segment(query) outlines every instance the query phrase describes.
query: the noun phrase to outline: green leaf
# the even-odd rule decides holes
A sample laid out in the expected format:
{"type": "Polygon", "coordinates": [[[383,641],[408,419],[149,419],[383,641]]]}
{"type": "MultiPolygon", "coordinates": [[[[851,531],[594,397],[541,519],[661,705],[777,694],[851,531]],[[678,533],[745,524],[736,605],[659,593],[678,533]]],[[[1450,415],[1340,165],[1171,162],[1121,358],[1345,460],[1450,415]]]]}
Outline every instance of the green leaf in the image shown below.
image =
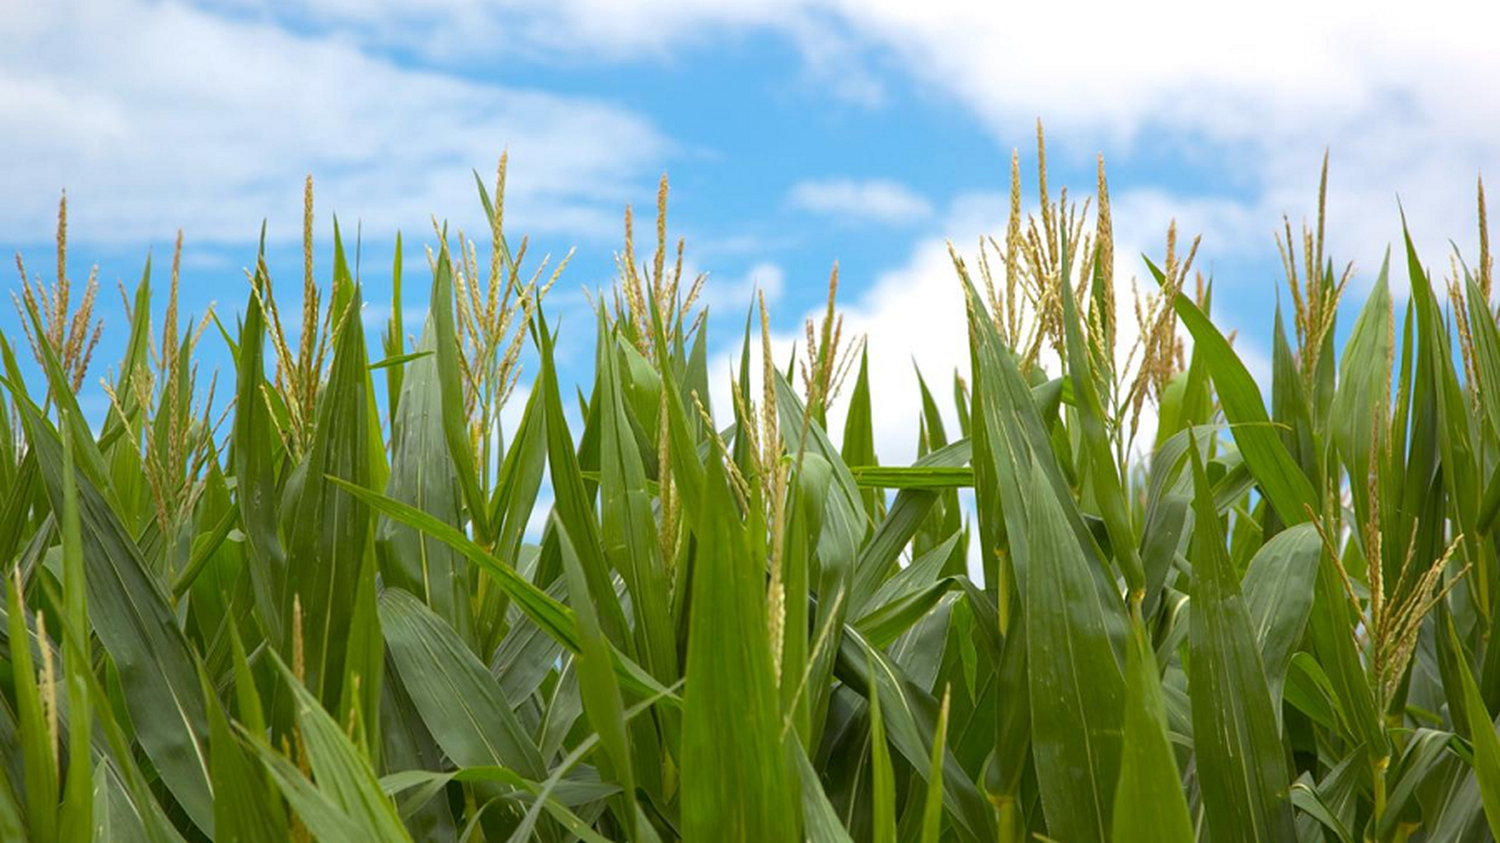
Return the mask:
{"type": "MultiPolygon", "coordinates": [[[[417,788],[417,792],[407,803],[414,810],[427,802],[448,783],[453,781],[478,784],[496,782],[533,794],[541,794],[543,786],[528,780],[503,767],[469,767],[445,773],[413,770],[397,773],[384,777],[381,781],[382,789],[391,794],[417,788]]],[[[573,782],[568,793],[539,799],[541,805],[566,828],[580,839],[594,843],[610,842],[590,829],[589,825],[568,809],[568,804],[584,804],[604,797],[617,790],[611,786],[573,782]]]]}
{"type": "Polygon", "coordinates": [[[947,745],[947,735],[950,705],[950,694],[945,690],[939,714],[938,723],[933,740],[933,749],[927,782],[927,792],[922,815],[922,843],[939,843],[943,821],[942,806],[942,790],[943,768],[947,745]]]}
{"type": "Polygon", "coordinates": [[[1319,561],[1323,550],[1320,536],[1312,524],[1301,524],[1278,533],[1258,551],[1249,564],[1242,583],[1242,591],[1259,647],[1273,709],[1280,719],[1282,689],[1290,662],[1301,640],[1312,608],[1319,561]]]}
{"type": "Polygon", "coordinates": [[[1364,482],[1353,482],[1350,487],[1356,523],[1367,524],[1370,505],[1368,481],[1372,468],[1370,464],[1372,436],[1383,435],[1384,415],[1389,400],[1391,373],[1388,361],[1392,359],[1394,334],[1392,302],[1388,284],[1389,258],[1388,252],[1375,284],[1354,324],[1339,361],[1339,387],[1335,395],[1331,420],[1333,437],[1350,477],[1364,482]]]}
{"type": "MultiPolygon", "coordinates": [[[[606,347],[601,354],[599,389],[594,400],[600,415],[600,537],[604,558],[623,577],[631,597],[631,608],[634,615],[635,651],[644,667],[665,685],[680,677],[676,636],[669,604],[671,581],[663,559],[651,497],[646,487],[647,471],[633,429],[639,419],[632,415],[626,402],[618,357],[614,352],[619,345],[600,324],[606,347]]],[[[648,789],[659,790],[654,771],[660,769],[660,759],[648,757],[648,789]]],[[[573,603],[578,606],[583,595],[574,595],[573,603]]]]}
{"type": "Polygon", "coordinates": [[[575,446],[566,421],[553,362],[552,342],[543,323],[540,333],[541,370],[536,387],[542,393],[546,422],[548,464],[555,498],[554,508],[559,519],[574,537],[592,597],[599,615],[600,625],[610,642],[630,653],[629,633],[624,613],[612,584],[593,505],[592,494],[585,484],[575,446]]]}
{"type": "MultiPolygon", "coordinates": [[[[895,843],[897,835],[894,775],[882,717],[878,690],[873,684],[869,689],[871,761],[872,771],[872,840],[876,843],[895,843]]],[[[942,748],[940,744],[936,747],[937,757],[941,757],[942,748]]],[[[870,671],[872,677],[876,674],[872,665],[870,671]]]]}
{"type": "Polygon", "coordinates": [[[460,342],[454,316],[454,300],[451,259],[445,241],[435,265],[429,314],[433,326],[436,367],[440,386],[442,430],[476,536],[484,544],[493,539],[469,438],[468,423],[464,410],[463,388],[459,357],[460,342]]]}
{"type": "Polygon", "coordinates": [[[1283,522],[1290,525],[1308,520],[1307,507],[1317,507],[1317,498],[1313,486],[1281,441],[1267,414],[1261,392],[1245,367],[1219,331],[1187,296],[1179,293],[1174,304],[1178,315],[1195,339],[1195,349],[1201,347],[1216,387],[1220,403],[1240,451],[1253,474],[1283,522]]]}
{"type": "Polygon", "coordinates": [[[1038,467],[1032,472],[1029,532],[1031,555],[1025,598],[1032,739],[1038,784],[1049,835],[1060,840],[1103,843],[1109,836],[1113,794],[1120,768],[1123,679],[1110,642],[1106,617],[1120,609],[1105,605],[1087,561],[1044,474],[1038,467]]]}
{"type": "MultiPolygon", "coordinates": [[[[149,572],[138,548],[105,499],[81,469],[75,474],[90,622],[115,665],[136,736],[170,790],[198,827],[209,833],[213,828],[210,778],[204,746],[208,724],[198,678],[198,659],[178,624],[160,584],[149,572]]],[[[62,511],[65,479],[61,443],[57,434],[28,401],[21,401],[29,442],[37,458],[54,511],[62,511]]]]}
{"type": "MultiPolygon", "coordinates": [[[[940,494],[932,489],[907,488],[901,491],[872,535],[860,550],[855,565],[855,578],[849,602],[854,616],[860,616],[892,570],[899,556],[916,535],[940,498],[940,494]]],[[[961,440],[919,458],[911,468],[912,472],[948,471],[970,461],[972,452],[969,440],[961,440]]]]}
{"type": "MultiPolygon", "coordinates": [[[[454,549],[495,577],[495,584],[507,592],[521,610],[557,641],[577,654],[580,648],[574,612],[542,591],[507,565],[503,564],[453,527],[442,523],[419,510],[392,500],[376,492],[330,477],[332,483],[377,511],[435,538],[454,549]]],[[[661,693],[668,700],[678,703],[678,697],[668,692],[638,665],[615,650],[614,655],[616,670],[627,687],[644,694],[661,693]]]]}
{"type": "MultiPolygon", "coordinates": [[[[7,612],[11,673],[15,688],[17,715],[19,721],[26,816],[33,839],[40,843],[49,843],[58,839],[58,824],[59,773],[54,763],[54,737],[46,721],[41,693],[31,652],[32,633],[27,626],[18,570],[7,582],[7,612]]],[[[37,641],[39,647],[50,647],[49,641],[37,641]]]]}
{"type": "MultiPolygon", "coordinates": [[[[879,466],[879,461],[874,449],[874,435],[868,365],[868,350],[861,352],[860,368],[853,392],[850,397],[844,427],[841,454],[844,462],[853,472],[858,468],[869,468],[879,466]]],[[[873,523],[878,520],[883,499],[873,490],[866,488],[861,493],[863,507],[867,518],[873,523]]]]}
{"type": "Polygon", "coordinates": [[[1120,776],[1114,797],[1112,838],[1115,843],[1192,843],[1194,836],[1192,823],[1168,734],[1159,670],[1144,629],[1137,618],[1133,623],[1127,656],[1125,701],[1120,776]]]}
{"type": "Polygon", "coordinates": [[[852,843],[852,839],[825,792],[816,769],[799,743],[791,742],[792,751],[796,756],[802,784],[802,803],[805,827],[809,843],[852,843]]]}
{"type": "Polygon", "coordinates": [[[1195,753],[1208,826],[1216,843],[1282,841],[1294,839],[1286,764],[1251,618],[1236,573],[1227,554],[1208,480],[1196,448],[1189,448],[1197,494],[1194,501],[1192,608],[1189,637],[1190,665],[1189,678],[1195,753]]]}
{"type": "Polygon", "coordinates": [[[93,785],[91,773],[92,703],[89,696],[88,675],[92,669],[89,642],[81,633],[89,628],[86,604],[86,590],[77,484],[75,480],[73,426],[63,424],[63,505],[61,513],[62,574],[64,611],[67,619],[64,636],[63,663],[69,716],[68,731],[69,768],[63,794],[59,839],[67,843],[88,843],[92,836],[91,829],[93,785]]]}
{"type": "Polygon", "coordinates": [[[735,842],[795,840],[800,837],[800,806],[789,779],[769,643],[763,566],[751,558],[746,534],[719,457],[712,456],[708,462],[702,523],[698,525],[699,554],[694,575],[688,646],[682,744],[682,835],[687,839],[735,842]]]}
{"type": "Polygon", "coordinates": [[[410,838],[401,823],[394,804],[385,796],[369,763],[323,708],[318,699],[298,682],[290,669],[272,652],[271,657],[293,697],[297,722],[313,776],[310,781],[295,765],[267,745],[262,737],[245,734],[245,740],[262,762],[297,815],[319,840],[366,840],[381,843],[410,843],[410,838]]]}
{"type": "Polygon", "coordinates": [[[973,487],[974,477],[972,468],[965,466],[914,466],[879,466],[863,467],[851,466],[850,470],[857,484],[864,488],[899,489],[952,489],[973,487]]]}
{"type": "Polygon", "coordinates": [[[279,647],[285,622],[281,606],[286,577],[286,557],[278,530],[280,499],[276,475],[280,441],[264,391],[268,389],[263,372],[265,328],[260,299],[269,284],[262,262],[255,276],[255,289],[249,300],[240,337],[233,457],[237,501],[247,545],[248,570],[262,627],[279,647]]]}
{"type": "Polygon", "coordinates": [[[604,747],[609,769],[618,781],[624,794],[625,810],[621,820],[634,840],[640,837],[635,827],[639,810],[635,793],[634,764],[621,693],[609,660],[609,647],[594,612],[580,561],[566,530],[554,517],[554,536],[559,548],[569,593],[577,607],[582,652],[576,662],[585,710],[604,747]]]}
{"type": "Polygon", "coordinates": [[[1454,651],[1460,655],[1457,662],[1467,716],[1467,727],[1474,754],[1473,765],[1476,773],[1484,811],[1492,835],[1500,838],[1500,738],[1486,708],[1451,620],[1446,626],[1446,634],[1454,651]]]}
{"type": "MultiPolygon", "coordinates": [[[[372,526],[367,506],[340,493],[328,478],[336,478],[361,486],[368,484],[370,465],[367,419],[366,360],[363,330],[343,330],[336,336],[329,379],[320,398],[317,423],[300,490],[291,505],[292,515],[288,527],[287,578],[280,607],[283,620],[282,642],[291,642],[294,604],[300,606],[303,649],[308,689],[333,711],[341,704],[346,671],[347,641],[364,631],[355,628],[356,600],[362,579],[374,577],[373,567],[365,563],[372,526]]],[[[359,324],[359,291],[351,290],[349,308],[342,317],[359,324]]],[[[375,678],[366,676],[362,683],[367,685],[375,678]]]]}
{"type": "Polygon", "coordinates": [[[398,588],[387,588],[380,597],[379,610],[387,646],[404,685],[428,729],[446,755],[460,766],[505,766],[531,779],[545,778],[546,768],[536,747],[501,694],[498,684],[452,628],[411,594],[398,588]]]}
{"type": "MultiPolygon", "coordinates": [[[[857,630],[846,627],[840,637],[836,676],[852,689],[867,689],[873,686],[880,696],[884,726],[891,744],[919,776],[927,776],[933,749],[932,742],[940,712],[940,702],[919,686],[888,656],[865,641],[857,630]]],[[[952,751],[946,750],[942,769],[943,799],[952,826],[961,840],[975,843],[996,839],[993,812],[968,772],[959,763],[952,751]]]]}
{"type": "MultiPolygon", "coordinates": [[[[1077,406],[1080,431],[1088,476],[1117,560],[1130,590],[1132,603],[1140,602],[1144,597],[1146,582],[1126,495],[1110,446],[1104,409],[1097,388],[1100,379],[1094,373],[1091,364],[1090,346],[1086,343],[1071,283],[1062,283],[1062,319],[1066,334],[1067,367],[1077,406]]],[[[1062,278],[1070,278],[1066,232],[1062,240],[1062,278]]]]}
{"type": "MultiPolygon", "coordinates": [[[[442,425],[443,408],[437,361],[431,355],[435,342],[430,319],[419,346],[423,356],[406,370],[398,413],[393,423],[391,472],[385,492],[393,499],[410,505],[453,527],[461,528],[463,499],[442,425]]],[[[413,593],[449,624],[465,642],[473,637],[468,568],[463,556],[430,536],[387,518],[382,519],[377,533],[384,583],[413,593]]]]}
{"type": "Polygon", "coordinates": [[[258,764],[238,742],[223,708],[205,677],[203,682],[210,728],[210,769],[216,796],[214,803],[215,828],[219,830],[215,843],[282,843],[289,839],[287,822],[280,801],[269,791],[258,764]]]}

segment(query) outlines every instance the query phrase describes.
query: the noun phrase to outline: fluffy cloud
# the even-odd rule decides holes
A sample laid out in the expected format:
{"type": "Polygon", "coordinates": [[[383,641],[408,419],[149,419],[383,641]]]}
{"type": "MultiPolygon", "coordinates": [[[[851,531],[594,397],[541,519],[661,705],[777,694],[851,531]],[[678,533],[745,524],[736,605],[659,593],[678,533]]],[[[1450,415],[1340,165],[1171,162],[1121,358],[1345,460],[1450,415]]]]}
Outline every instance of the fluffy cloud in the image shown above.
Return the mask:
{"type": "Polygon", "coordinates": [[[1192,189],[1163,195],[1213,213],[1212,251],[1240,248],[1269,253],[1269,233],[1282,211],[1297,219],[1313,214],[1310,189],[1323,148],[1333,151],[1329,228],[1335,255],[1356,258],[1371,276],[1385,245],[1400,237],[1395,198],[1400,195],[1427,259],[1442,267],[1449,237],[1473,253],[1473,177],[1500,162],[1500,137],[1492,129],[1500,107],[1500,88],[1488,83],[1500,68],[1492,36],[1500,22],[1500,5],[1447,0],[1424,3],[1419,14],[1393,2],[1269,0],[1263,3],[1209,6],[1188,0],[1074,4],[1064,16],[1047,4],[882,0],[632,0],[563,0],[543,5],[473,0],[317,0],[295,4],[299,16],[374,44],[409,43],[413,30],[444,49],[448,61],[465,62],[498,44],[556,55],[665,60],[674,47],[689,47],[709,36],[755,28],[779,32],[793,42],[819,79],[856,79],[857,99],[880,101],[878,70],[915,81],[929,94],[960,103],[1008,147],[1027,135],[1035,115],[1044,116],[1061,153],[1108,149],[1115,158],[1190,169],[1192,189]]]}
{"type": "Polygon", "coordinates": [[[792,207],[829,217],[839,222],[870,222],[893,225],[921,220],[931,215],[932,207],[928,201],[902,184],[884,179],[857,180],[847,179],[806,180],[793,186],[788,196],[788,202],[792,207]]]}
{"type": "MultiPolygon", "coordinates": [[[[733,315],[732,321],[741,318],[746,309],[756,300],[757,295],[763,296],[768,306],[773,305],[780,297],[785,287],[785,271],[777,264],[767,261],[762,261],[755,264],[740,277],[724,279],[712,276],[707,279],[697,303],[716,316],[733,315]]],[[[685,276],[696,277],[685,270],[685,276]]]]}
{"type": "MultiPolygon", "coordinates": [[[[1333,255],[1358,260],[1368,280],[1384,246],[1399,235],[1394,197],[1401,196],[1426,259],[1441,268],[1448,236],[1473,253],[1473,177],[1500,161],[1500,88],[1486,83],[1500,67],[1492,42],[1500,6],[1435,0],[1416,14],[1390,3],[1276,1],[1213,9],[1183,0],[1071,6],[1065,21],[1046,5],[895,0],[632,0],[562,0],[544,5],[474,0],[314,0],[261,7],[246,0],[67,2],[11,8],[0,38],[0,122],[0,177],[8,187],[0,227],[18,238],[45,239],[55,190],[65,182],[75,200],[74,229],[121,240],[163,237],[181,223],[198,237],[242,239],[268,213],[279,236],[295,237],[301,173],[320,174],[320,207],[348,208],[380,231],[422,225],[429,210],[467,207],[473,200],[467,172],[508,144],[517,163],[509,194],[531,230],[613,234],[625,195],[645,184],[671,146],[647,120],[604,103],[477,82],[470,66],[493,69],[511,61],[663,60],[710,37],[756,28],[780,33],[798,46],[816,78],[857,80],[847,97],[880,102],[877,71],[915,81],[924,95],[952,98],[1008,147],[1028,135],[1035,115],[1047,118],[1057,160],[1109,149],[1114,162],[1186,170],[1167,187],[1116,193],[1116,220],[1124,278],[1138,271],[1136,253],[1157,250],[1170,212],[1186,233],[1205,233],[1205,255],[1270,255],[1270,234],[1283,210],[1296,222],[1313,214],[1311,185],[1325,145],[1334,151],[1328,224],[1333,255]],[[417,58],[424,71],[386,57],[417,58]]],[[[911,358],[938,383],[964,362],[961,304],[942,238],[922,240],[866,293],[845,296],[849,332],[870,334],[878,401],[903,408],[914,393],[911,358]]],[[[838,212],[875,207],[912,219],[922,200],[871,183],[823,182],[794,190],[793,203],[838,212]]],[[[999,196],[956,202],[937,228],[962,246],[1001,229],[999,196]]],[[[910,452],[915,415],[881,432],[883,457],[910,452]]]]}
{"type": "Polygon", "coordinates": [[[508,188],[509,205],[535,233],[566,231],[571,238],[613,234],[626,196],[645,188],[671,145],[647,120],[617,107],[588,99],[470,81],[458,75],[413,69],[372,54],[345,38],[305,33],[245,16],[218,14],[181,3],[140,0],[66,0],[12,5],[0,34],[0,173],[8,200],[0,206],[0,230],[19,243],[46,239],[58,189],[67,187],[73,202],[72,227],[80,237],[121,242],[164,241],[180,225],[196,240],[250,241],[264,216],[274,239],[300,236],[301,176],[315,172],[320,208],[358,217],[379,231],[424,229],[431,212],[476,207],[471,167],[491,178],[499,152],[508,146],[514,166],[508,188]]]}
{"type": "Polygon", "coordinates": [[[1392,4],[1272,2],[1209,7],[1183,0],[1088,5],[1070,16],[1075,24],[1059,27],[1055,10],[1042,4],[851,2],[838,0],[849,24],[901,58],[899,64],[965,104],[1001,138],[1023,137],[1034,115],[1045,117],[1061,152],[1109,149],[1115,158],[1139,158],[1191,169],[1194,196],[1172,196],[1175,204],[1218,195],[1217,235],[1204,241],[1216,253],[1233,246],[1268,251],[1270,230],[1282,212],[1310,216],[1318,159],[1326,146],[1333,150],[1329,223],[1336,255],[1357,259],[1371,274],[1385,245],[1400,236],[1395,197],[1401,196],[1428,258],[1441,264],[1448,236],[1473,250],[1473,181],[1478,170],[1500,164],[1500,137],[1492,129],[1500,109],[1500,88],[1477,83],[1500,72],[1500,57],[1491,44],[1500,6],[1441,0],[1423,5],[1419,15],[1392,4]]]}
{"type": "MultiPolygon", "coordinates": [[[[512,62],[670,61],[681,50],[755,29],[779,33],[798,48],[812,77],[847,98],[879,104],[884,76],[916,81],[921,92],[958,102],[1007,146],[1026,136],[1036,114],[1047,119],[1060,156],[1109,149],[1114,159],[1192,171],[1158,199],[1206,217],[1207,249],[1266,254],[1277,215],[1311,216],[1311,183],[1323,148],[1334,151],[1329,225],[1334,255],[1356,258],[1370,276],[1384,246],[1400,235],[1394,200],[1400,195],[1427,259],[1442,267],[1448,237],[1473,253],[1472,191],[1475,173],[1500,161],[1500,137],[1492,131],[1500,90],[1485,83],[1500,67],[1490,36],[1500,22],[1497,5],[1434,0],[1416,17],[1392,3],[1304,3],[1287,0],[1220,8],[1179,0],[1087,4],[1071,9],[1064,27],[1047,5],[893,0],[561,0],[549,4],[478,0],[310,0],[306,2],[67,0],[12,8],[0,36],[0,120],[15,129],[0,139],[0,172],[13,198],[0,213],[6,231],[40,240],[56,189],[66,180],[75,197],[80,230],[95,220],[102,236],[131,241],[189,223],[200,237],[241,239],[268,212],[273,221],[296,220],[298,176],[318,171],[326,208],[345,204],[381,230],[422,224],[428,211],[472,203],[466,171],[488,166],[498,148],[509,144],[517,161],[512,197],[533,231],[609,232],[618,207],[671,145],[645,120],[604,103],[471,81],[512,62]]],[[[847,208],[854,199],[910,220],[921,204],[879,185],[825,182],[801,198],[818,207],[847,208]]]]}

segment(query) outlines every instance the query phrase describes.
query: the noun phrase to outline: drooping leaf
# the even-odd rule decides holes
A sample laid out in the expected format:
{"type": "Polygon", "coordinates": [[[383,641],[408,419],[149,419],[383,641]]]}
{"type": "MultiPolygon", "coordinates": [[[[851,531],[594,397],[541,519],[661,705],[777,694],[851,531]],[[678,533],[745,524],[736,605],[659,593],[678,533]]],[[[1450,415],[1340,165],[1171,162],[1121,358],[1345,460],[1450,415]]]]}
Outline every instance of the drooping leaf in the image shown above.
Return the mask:
{"type": "MultiPolygon", "coordinates": [[[[204,743],[207,738],[207,718],[198,678],[197,657],[177,622],[159,582],[149,572],[139,550],[103,496],[80,468],[75,477],[90,622],[116,667],[137,738],[173,794],[199,827],[210,833],[213,827],[211,786],[204,743]]],[[[64,481],[62,447],[58,435],[29,402],[21,401],[29,443],[35,453],[53,509],[62,511],[64,481]]]]}
{"type": "Polygon", "coordinates": [[[1194,337],[1196,348],[1201,347],[1225,415],[1231,424],[1231,432],[1252,473],[1285,524],[1296,524],[1307,520],[1306,507],[1316,507],[1314,488],[1283,444],[1269,421],[1261,393],[1248,371],[1218,330],[1187,296],[1179,293],[1175,305],[1178,316],[1194,337]]]}

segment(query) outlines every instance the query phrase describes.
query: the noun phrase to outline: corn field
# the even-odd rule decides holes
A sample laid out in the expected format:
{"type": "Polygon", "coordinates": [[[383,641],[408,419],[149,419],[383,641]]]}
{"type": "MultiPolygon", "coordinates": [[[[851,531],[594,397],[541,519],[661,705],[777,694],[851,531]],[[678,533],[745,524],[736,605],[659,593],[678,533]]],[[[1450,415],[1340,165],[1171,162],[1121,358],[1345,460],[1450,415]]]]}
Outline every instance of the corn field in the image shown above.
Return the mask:
{"type": "Polygon", "coordinates": [[[5,621],[0,626],[0,839],[38,841],[744,841],[887,842],[1480,841],[1500,830],[1500,563],[1500,344],[1481,186],[1477,262],[1455,255],[1433,276],[1406,237],[1370,279],[1325,254],[1324,219],[1277,236],[1283,267],[1268,396],[1211,318],[1214,287],[1174,229],[1132,293],[1117,266],[1105,169],[1087,202],[1049,194],[1041,165],[1038,208],[1023,214],[1016,157],[1008,227],[952,261],[967,307],[967,370],[923,373],[920,406],[889,407],[874,390],[861,339],[843,335],[836,289],[793,353],[775,349],[764,301],[751,305],[731,379],[713,373],[699,278],[684,275],[683,244],[668,237],[663,179],[653,248],[637,250],[629,211],[614,289],[592,297],[594,320],[560,330],[546,293],[567,271],[511,247],[503,221],[504,169],[477,189],[489,226],[477,240],[434,226],[421,279],[404,278],[398,237],[390,321],[372,350],[362,320],[363,291],[335,226],[331,279],[315,277],[310,179],[301,284],[278,282],[257,258],[234,315],[178,316],[179,261],[163,286],[149,263],[129,298],[123,357],[97,361],[96,279],[71,280],[62,208],[54,280],[21,266],[15,301],[23,330],[0,339],[0,541],[5,621]],[[878,420],[898,414],[921,420],[914,464],[881,465],[874,448],[878,420]],[[558,348],[586,349],[592,332],[592,381],[576,389],[557,372],[558,348]],[[77,394],[97,387],[110,399],[104,418],[86,419],[77,394]],[[207,344],[223,343],[233,370],[199,372],[207,344]],[[423,325],[402,322],[410,305],[427,307],[423,325]],[[525,406],[502,431],[502,407],[525,406]]]}

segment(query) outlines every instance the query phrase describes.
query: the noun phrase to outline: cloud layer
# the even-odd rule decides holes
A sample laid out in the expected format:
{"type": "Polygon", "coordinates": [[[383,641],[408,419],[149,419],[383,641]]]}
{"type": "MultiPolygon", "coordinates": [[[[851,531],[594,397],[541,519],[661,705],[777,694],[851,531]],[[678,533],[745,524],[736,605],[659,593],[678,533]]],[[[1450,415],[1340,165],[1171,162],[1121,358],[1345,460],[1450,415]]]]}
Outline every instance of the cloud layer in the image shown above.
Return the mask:
{"type": "MultiPolygon", "coordinates": [[[[796,47],[812,77],[878,108],[883,82],[896,79],[962,107],[1006,147],[1026,137],[1037,114],[1047,119],[1060,157],[1108,149],[1114,158],[1185,173],[1157,195],[1203,220],[1209,253],[1269,249],[1269,233],[1282,211],[1307,216],[1319,156],[1333,148],[1333,250],[1371,268],[1399,231],[1394,200],[1399,194],[1429,252],[1455,237],[1471,242],[1473,177],[1500,162],[1500,88],[1487,83],[1500,67],[1492,36],[1500,20],[1496,5],[1436,0],[1416,11],[1389,2],[1305,4],[1291,0],[1211,8],[1184,0],[1081,4],[1060,15],[1045,4],[906,3],[899,0],[560,0],[547,4],[477,0],[314,0],[308,2],[67,0],[17,5],[0,34],[0,122],[18,128],[0,140],[0,174],[15,198],[0,211],[6,231],[42,236],[55,190],[64,183],[81,199],[79,223],[97,222],[102,237],[131,241],[189,221],[203,237],[244,239],[262,214],[295,220],[297,178],[310,168],[322,173],[327,197],[382,227],[421,221],[430,210],[470,200],[465,175],[508,145],[519,163],[511,195],[537,231],[611,232],[616,209],[673,147],[648,119],[603,102],[475,81],[518,63],[607,66],[611,62],[673,62],[708,43],[753,31],[777,32],[796,47]]],[[[833,176],[794,190],[794,205],[893,222],[917,219],[925,202],[890,183],[853,181],[833,176]]]]}
{"type": "MultiPolygon", "coordinates": [[[[1313,214],[1313,184],[1324,147],[1333,157],[1328,226],[1334,256],[1358,261],[1366,283],[1400,228],[1394,199],[1400,195],[1426,259],[1441,269],[1448,237],[1473,254],[1473,181],[1478,171],[1500,164],[1499,52],[1493,46],[1500,6],[1437,0],[1416,10],[1386,2],[1308,4],[1291,0],[1213,7],[1184,0],[1074,4],[1063,14],[1044,4],[879,0],[558,0],[547,5],[479,0],[311,0],[260,5],[243,0],[66,0],[15,5],[0,33],[0,126],[0,177],[10,200],[0,205],[0,230],[20,242],[45,240],[59,186],[71,191],[75,231],[118,242],[163,241],[181,224],[197,239],[246,241],[266,215],[274,237],[296,238],[302,174],[318,173],[320,208],[345,210],[380,231],[423,226],[429,211],[472,207],[471,166],[487,170],[503,146],[516,162],[508,196],[530,231],[614,238],[619,207],[644,193],[677,146],[650,118],[597,98],[501,85],[490,80],[511,66],[608,67],[615,63],[691,61],[695,51],[746,32],[772,32],[795,46],[812,79],[869,108],[890,107],[883,87],[895,81],[958,107],[1005,148],[1028,140],[1037,114],[1048,121],[1055,159],[1080,170],[1106,148],[1116,173],[1137,168],[1160,178],[1136,190],[1117,177],[1115,207],[1123,278],[1138,270],[1135,255],[1157,243],[1173,213],[1185,234],[1204,233],[1204,260],[1234,255],[1274,259],[1270,237],[1283,211],[1296,222],[1313,214]]],[[[923,226],[905,261],[886,270],[868,290],[846,292],[847,332],[871,335],[872,369],[896,379],[877,387],[877,401],[907,402],[914,393],[911,359],[942,384],[964,359],[962,313],[942,237],[967,245],[999,229],[1002,200],[984,195],[950,198],[943,212],[899,183],[832,173],[792,188],[789,205],[836,219],[923,226]]],[[[756,256],[760,266],[721,289],[727,299],[742,299],[756,282],[779,289],[782,276],[776,256],[756,256]]],[[[1265,302],[1273,277],[1220,279],[1265,302]]],[[[913,431],[894,426],[882,448],[909,450],[913,431]]]]}
{"type": "Polygon", "coordinates": [[[300,34],[275,24],[213,14],[181,3],[139,0],[11,4],[0,38],[0,154],[0,175],[8,200],[0,205],[0,227],[9,241],[32,242],[46,239],[59,187],[73,196],[73,229],[89,239],[127,243],[165,240],[180,225],[197,241],[252,241],[262,218],[270,218],[272,238],[300,237],[301,176],[316,173],[320,208],[360,217],[377,231],[422,229],[433,211],[476,207],[471,168],[491,179],[499,153],[508,146],[514,163],[507,196],[530,230],[584,237],[615,232],[626,196],[648,184],[672,145],[646,118],[595,100],[467,80],[453,74],[417,69],[371,54],[345,39],[300,34]]]}
{"type": "Polygon", "coordinates": [[[788,202],[792,207],[826,216],[838,223],[870,222],[891,225],[921,221],[932,214],[931,203],[902,184],[886,179],[858,180],[843,178],[802,181],[795,185],[789,193],[788,202]]]}

